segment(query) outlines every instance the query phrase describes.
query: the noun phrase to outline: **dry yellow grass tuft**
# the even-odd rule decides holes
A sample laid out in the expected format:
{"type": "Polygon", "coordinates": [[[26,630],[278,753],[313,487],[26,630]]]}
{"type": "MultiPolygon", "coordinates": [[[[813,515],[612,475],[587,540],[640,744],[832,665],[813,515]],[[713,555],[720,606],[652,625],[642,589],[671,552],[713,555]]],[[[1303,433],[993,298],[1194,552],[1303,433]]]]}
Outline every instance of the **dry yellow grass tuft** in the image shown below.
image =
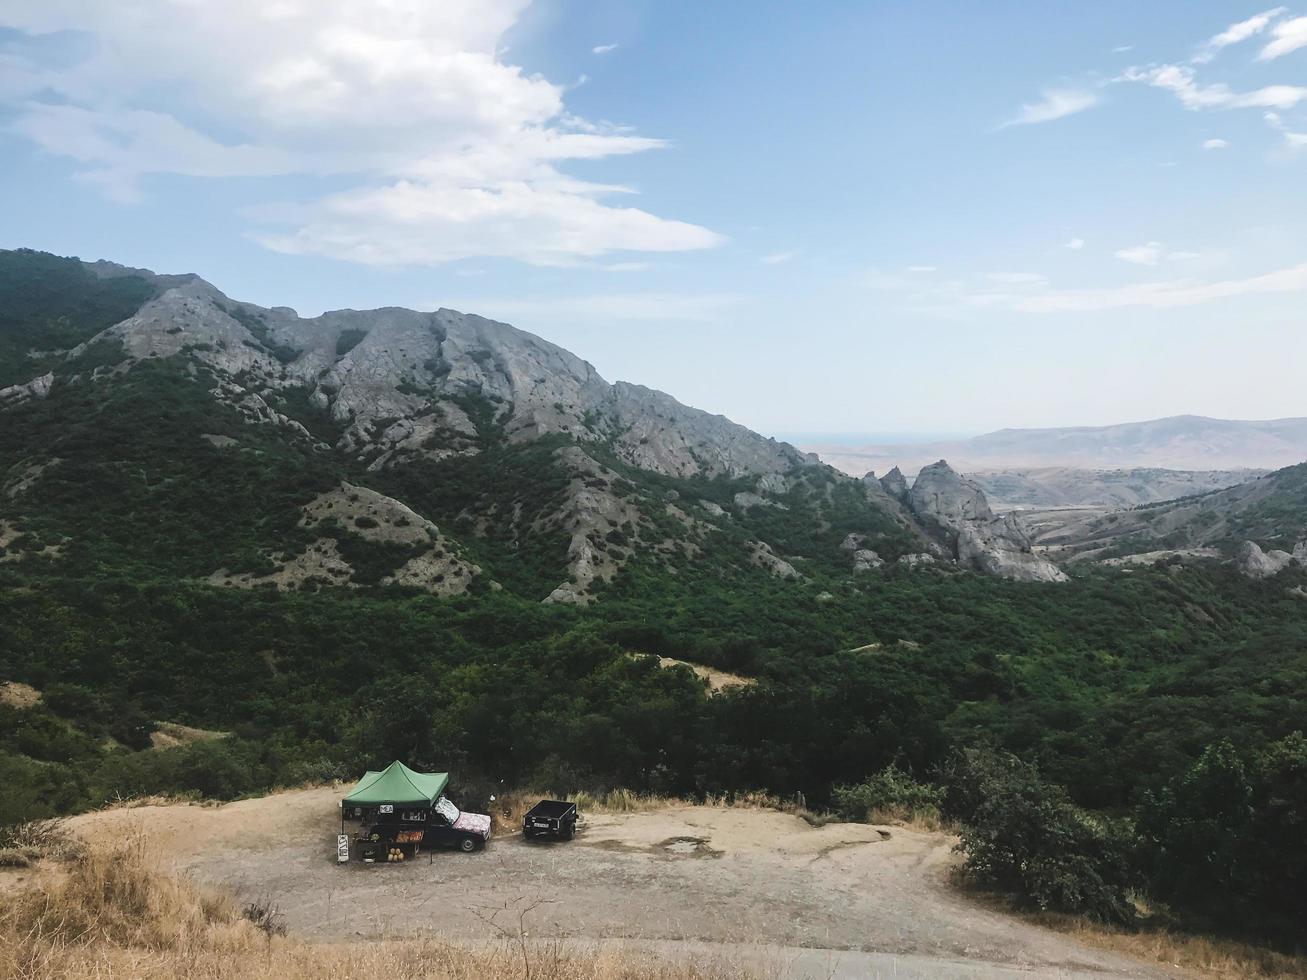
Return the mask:
{"type": "Polygon", "coordinates": [[[157,722],[155,730],[150,735],[151,747],[155,749],[173,748],[198,742],[215,740],[230,737],[230,732],[206,730],[169,722],[157,722]]]}
{"type": "Polygon", "coordinates": [[[1047,914],[1030,917],[1041,924],[1072,936],[1081,942],[1165,967],[1183,969],[1186,975],[1219,980],[1299,980],[1307,976],[1307,958],[1283,954],[1270,949],[1223,938],[1175,932],[1165,928],[1145,925],[1133,930],[1110,927],[1071,917],[1047,914]]]}
{"type": "Polygon", "coordinates": [[[36,980],[94,977],[101,980],[210,980],[217,977],[256,980],[314,980],[341,977],[390,976],[430,980],[741,980],[754,975],[736,967],[672,963],[640,952],[571,950],[557,943],[536,944],[529,940],[522,919],[500,930],[495,944],[481,949],[460,947],[435,940],[389,941],[317,946],[282,936],[273,909],[248,906],[243,914],[231,898],[156,871],[139,834],[111,847],[92,850],[62,874],[43,875],[32,887],[0,902],[0,976],[36,980]]]}
{"type": "Polygon", "coordinates": [[[29,685],[14,681],[0,682],[0,704],[21,710],[29,708],[35,705],[40,701],[41,695],[39,691],[29,685]]]}

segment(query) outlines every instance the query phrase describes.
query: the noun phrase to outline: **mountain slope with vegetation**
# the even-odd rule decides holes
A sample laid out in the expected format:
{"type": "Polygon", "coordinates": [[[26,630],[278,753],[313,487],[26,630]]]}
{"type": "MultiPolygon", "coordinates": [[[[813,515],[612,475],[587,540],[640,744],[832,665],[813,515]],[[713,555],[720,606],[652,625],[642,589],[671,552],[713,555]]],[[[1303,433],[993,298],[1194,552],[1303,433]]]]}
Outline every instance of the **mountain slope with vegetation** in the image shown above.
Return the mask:
{"type": "MultiPolygon", "coordinates": [[[[0,254],[6,381],[0,400],[0,676],[37,696],[0,702],[0,823],[70,812],[136,793],[189,792],[225,798],[310,779],[349,777],[390,758],[458,773],[467,800],[508,784],[704,795],[763,790],[823,805],[888,768],[942,782],[959,746],[1020,756],[1056,794],[1018,772],[1013,806],[1049,807],[1090,850],[1104,843],[1077,806],[1125,823],[1164,793],[1225,740],[1239,746],[1253,810],[1297,797],[1293,732],[1307,730],[1307,574],[1296,565],[1258,581],[1220,565],[1077,570],[1068,581],[1011,581],[962,569],[963,536],[970,567],[984,567],[973,526],[924,521],[955,509],[944,493],[927,508],[876,482],[850,479],[778,443],[644,389],[606,384],[583,361],[510,327],[451,312],[349,311],[308,320],[231,301],[196,277],[167,277],[23,252],[0,254]],[[159,750],[149,738],[162,722],[230,735],[159,750]],[[661,657],[739,674],[754,682],[711,693],[690,666],[660,666],[661,657]]],[[[1239,533],[1289,534],[1301,517],[1292,470],[1241,500],[1239,533]]],[[[1261,855],[1258,876],[1240,883],[1249,909],[1293,891],[1261,855]]],[[[1150,840],[1173,847],[1171,812],[1148,810],[1150,840]]],[[[1295,827],[1293,801],[1256,825],[1295,827]]],[[[1022,539],[990,514],[985,538],[1022,539]]],[[[1025,809],[967,809],[1019,821],[1025,809]]],[[[1114,892],[1095,907],[1123,908],[1114,892]]]]}

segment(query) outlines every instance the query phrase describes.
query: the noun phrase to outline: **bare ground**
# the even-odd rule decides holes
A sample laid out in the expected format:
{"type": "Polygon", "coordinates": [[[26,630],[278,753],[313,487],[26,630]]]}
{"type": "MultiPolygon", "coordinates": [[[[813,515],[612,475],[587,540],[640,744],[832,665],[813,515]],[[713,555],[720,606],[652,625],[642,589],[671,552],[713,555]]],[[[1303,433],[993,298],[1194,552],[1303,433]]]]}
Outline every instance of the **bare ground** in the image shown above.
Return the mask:
{"type": "Polygon", "coordinates": [[[104,811],[70,820],[73,831],[92,840],[143,828],[160,854],[198,882],[227,887],[244,900],[269,897],[284,912],[289,931],[306,939],[333,942],[431,934],[476,944],[497,938],[487,919],[516,926],[518,911],[535,906],[524,918],[532,940],[558,940],[573,946],[623,945],[696,960],[718,957],[756,967],[763,975],[830,978],[895,977],[1153,977],[1166,975],[1126,957],[1090,948],[1067,936],[978,905],[950,887],[951,837],[901,828],[837,823],[814,829],[798,817],[769,810],[687,806],[645,812],[590,815],[572,843],[528,842],[517,835],[497,837],[482,853],[436,852],[399,865],[335,864],[339,789],[293,791],[218,807],[175,805],[104,811]]]}

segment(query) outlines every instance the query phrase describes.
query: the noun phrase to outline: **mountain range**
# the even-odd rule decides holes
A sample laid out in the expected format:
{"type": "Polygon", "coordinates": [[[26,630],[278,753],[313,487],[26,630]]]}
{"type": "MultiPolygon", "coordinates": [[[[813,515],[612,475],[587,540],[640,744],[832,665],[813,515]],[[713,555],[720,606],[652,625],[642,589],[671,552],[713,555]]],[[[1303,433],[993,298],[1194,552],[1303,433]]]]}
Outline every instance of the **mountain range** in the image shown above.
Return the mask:
{"type": "Polygon", "coordinates": [[[860,574],[886,564],[934,562],[1042,581],[1062,577],[1018,535],[968,531],[999,519],[987,512],[964,523],[944,518],[948,503],[895,497],[874,481],[854,480],[790,446],[641,386],[607,382],[584,360],[536,336],[485,318],[449,310],[342,310],[309,318],[232,299],[196,275],[177,276],[20,250],[0,255],[4,343],[0,395],[0,543],[8,560],[33,557],[116,569],[133,566],[234,588],[397,585],[444,595],[505,588],[548,601],[586,604],[649,573],[664,578],[762,576],[793,581],[860,574]]]}
{"type": "Polygon", "coordinates": [[[969,473],[986,471],[1060,467],[1082,470],[1156,469],[1204,471],[1283,468],[1307,460],[1307,418],[1249,421],[1217,419],[1191,415],[1182,415],[1154,420],[1094,427],[1036,428],[1008,428],[971,438],[913,444],[813,445],[806,447],[839,469],[858,476],[870,470],[883,472],[896,466],[908,476],[937,459],[947,458],[956,469],[969,473]]]}
{"type": "MultiPolygon", "coordinates": [[[[650,583],[773,579],[823,589],[895,568],[975,571],[1020,581],[1057,582],[1066,577],[1055,562],[1196,543],[1233,554],[1250,528],[1267,540],[1296,540],[1303,528],[1291,511],[1298,487],[1290,469],[1211,495],[1203,505],[1149,511],[1150,517],[1070,519],[1032,529],[1018,514],[997,512],[987,497],[1031,494],[1025,474],[968,479],[942,458],[923,468],[911,484],[896,467],[884,478],[847,476],[812,455],[642,386],[606,381],[582,358],[510,325],[451,310],[341,310],[309,318],[232,299],[205,280],[18,250],[0,257],[0,562],[36,561],[139,575],[180,577],[232,589],[396,586],[449,596],[506,589],[525,598],[582,605],[650,583]],[[1215,519],[1227,500],[1233,513],[1276,513],[1276,520],[1215,519]]],[[[1219,429],[1214,457],[1230,451],[1241,423],[1176,419],[1108,430],[1014,430],[971,441],[995,454],[1004,446],[1098,455],[1184,444],[1219,429]]],[[[1114,493],[1125,506],[1162,498],[1144,487],[1157,471],[1123,475],[1114,493]]],[[[1264,441],[1287,453],[1300,427],[1288,422],[1263,424],[1264,441]]],[[[1208,491],[1240,477],[1168,477],[1172,489],[1208,491]]]]}

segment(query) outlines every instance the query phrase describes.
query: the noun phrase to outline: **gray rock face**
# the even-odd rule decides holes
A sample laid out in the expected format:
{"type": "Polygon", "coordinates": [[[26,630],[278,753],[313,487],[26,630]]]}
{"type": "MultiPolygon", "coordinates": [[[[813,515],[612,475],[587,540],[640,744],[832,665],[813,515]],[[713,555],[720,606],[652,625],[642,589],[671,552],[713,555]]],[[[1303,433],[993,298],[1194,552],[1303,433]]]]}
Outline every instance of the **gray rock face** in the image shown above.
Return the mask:
{"type": "MultiPolygon", "coordinates": [[[[510,441],[528,441],[553,432],[567,434],[581,441],[609,441],[623,462],[669,476],[779,476],[806,460],[794,447],[759,435],[727,419],[685,406],[662,392],[626,383],[609,384],[586,362],[563,349],[506,324],[446,309],[430,313],[394,308],[365,311],[343,310],[305,319],[284,307],[268,309],[231,300],[199,277],[152,277],[163,291],[128,319],[97,336],[121,339],[129,358],[165,357],[185,351],[241,392],[227,391],[223,398],[247,410],[251,420],[281,424],[263,402],[262,394],[291,386],[309,387],[312,401],[346,428],[340,446],[372,461],[385,455],[382,466],[434,452],[465,451],[464,442],[489,420],[468,417],[468,398],[488,407],[510,441]]],[[[30,393],[7,389],[0,396],[13,399],[30,393]]],[[[764,488],[783,493],[784,480],[764,488]]]]}
{"type": "Polygon", "coordinates": [[[912,569],[920,567],[930,567],[936,565],[937,561],[935,557],[928,553],[912,553],[903,555],[897,560],[897,564],[904,567],[912,569]]]}
{"type": "Polygon", "coordinates": [[[921,520],[932,520],[943,527],[954,529],[969,521],[989,521],[994,516],[980,487],[956,473],[943,459],[922,469],[908,494],[909,506],[921,520]]]}
{"type": "Polygon", "coordinates": [[[14,404],[32,398],[43,398],[47,396],[53,384],[54,378],[53,373],[48,373],[28,382],[0,388],[0,405],[14,404]]]}
{"type": "MultiPolygon", "coordinates": [[[[906,502],[909,494],[909,489],[906,479],[898,467],[896,466],[878,480],[880,485],[888,495],[902,502],[906,502]]],[[[870,473],[863,479],[869,481],[874,478],[874,473],[870,473]]]]}
{"type": "Polygon", "coordinates": [[[885,563],[876,551],[868,549],[859,549],[853,552],[853,571],[862,572],[882,567],[885,563]]]}
{"type": "Polygon", "coordinates": [[[1065,574],[1052,563],[1033,553],[1031,541],[1015,513],[999,518],[994,516],[980,487],[956,473],[944,460],[922,469],[907,498],[908,505],[922,523],[933,528],[951,548],[959,566],[1017,581],[1059,582],[1067,580],[1065,574]]]}
{"type": "Polygon", "coordinates": [[[1274,576],[1289,566],[1294,560],[1300,549],[1307,553],[1304,543],[1300,543],[1293,554],[1280,550],[1265,551],[1252,540],[1244,542],[1239,548],[1235,558],[1236,566],[1242,575],[1255,579],[1266,579],[1274,576]]]}

